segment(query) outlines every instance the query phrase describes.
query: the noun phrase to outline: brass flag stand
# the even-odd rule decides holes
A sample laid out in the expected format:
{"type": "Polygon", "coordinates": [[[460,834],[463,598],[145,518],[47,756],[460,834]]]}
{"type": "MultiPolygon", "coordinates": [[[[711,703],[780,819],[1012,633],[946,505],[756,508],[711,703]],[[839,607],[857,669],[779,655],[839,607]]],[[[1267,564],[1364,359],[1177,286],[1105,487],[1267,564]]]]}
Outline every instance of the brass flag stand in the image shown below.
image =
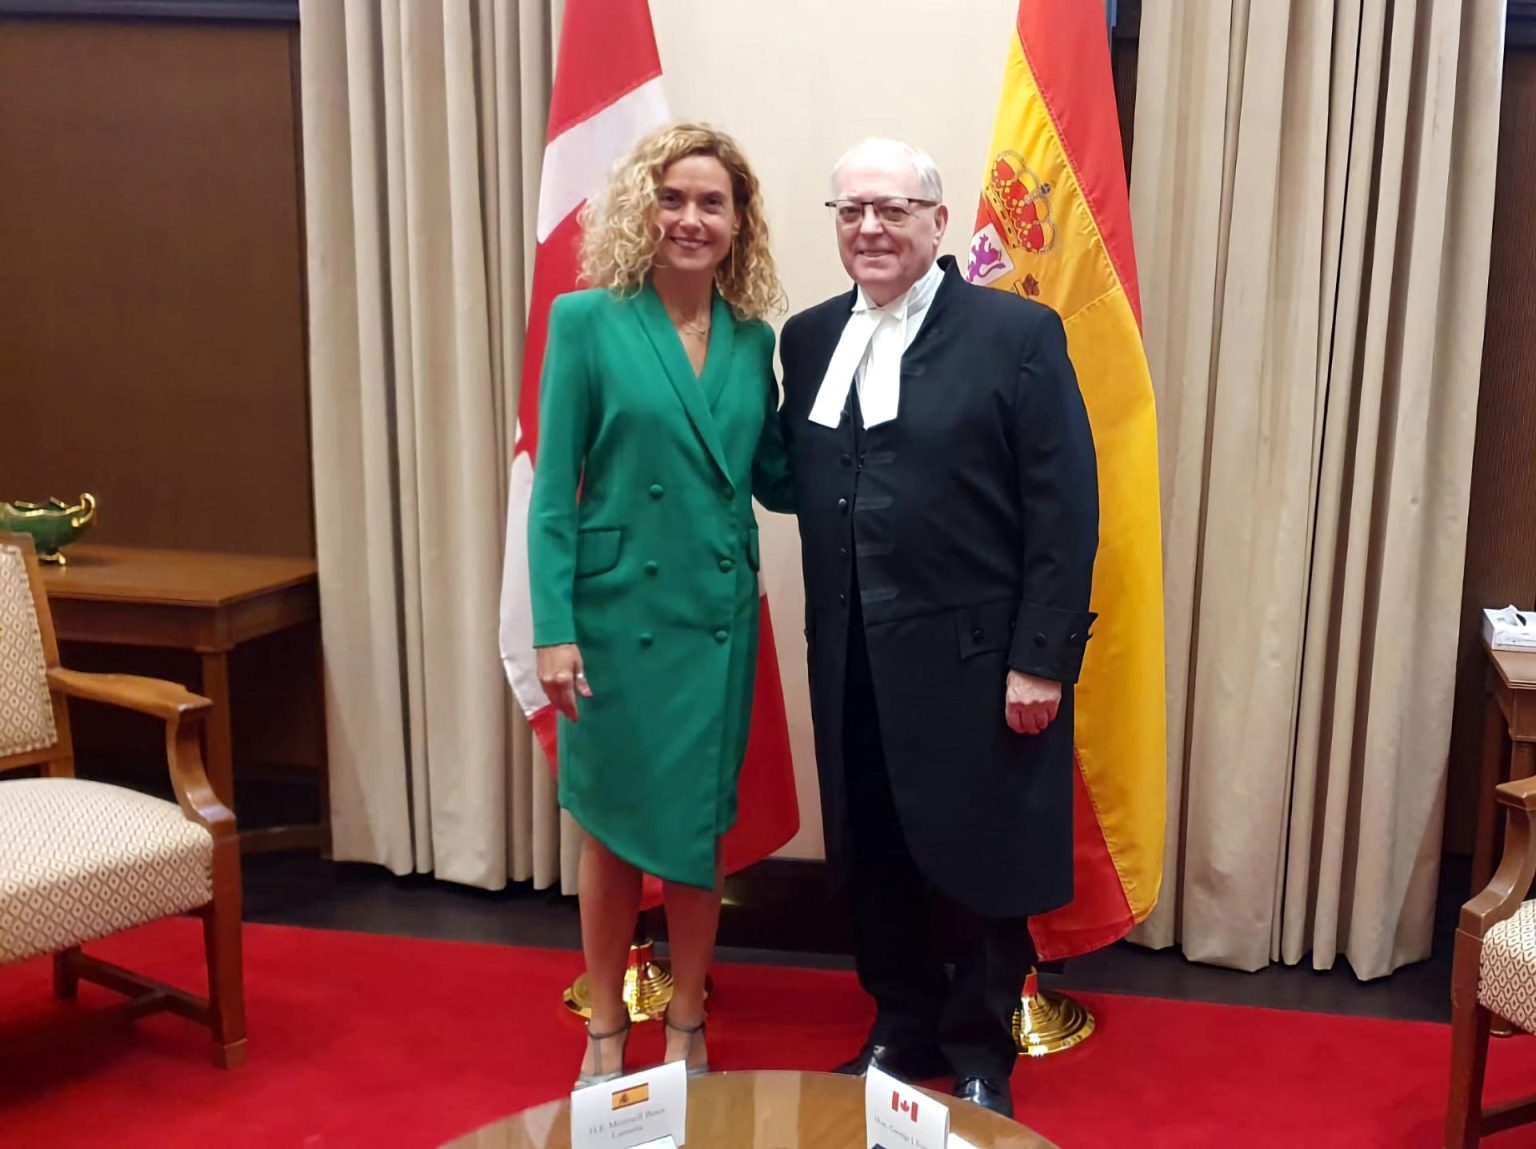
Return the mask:
{"type": "MultiPolygon", "coordinates": [[[[673,981],[669,962],[655,958],[653,941],[646,929],[643,912],[637,920],[635,938],[631,945],[623,986],[622,995],[632,1024],[661,1019],[672,999],[673,981]]],[[[583,971],[564,992],[563,1001],[569,1012],[584,1019],[591,1019],[591,995],[587,975],[583,971]]],[[[705,992],[706,998],[712,988],[712,979],[706,977],[705,992]]]]}
{"type": "MultiPolygon", "coordinates": [[[[1032,968],[1027,976],[1018,1007],[1012,1018],[1012,1032],[1018,1054],[1038,1058],[1075,1047],[1093,1034],[1096,1022],[1092,1014],[1076,1000],[1065,994],[1040,990],[1037,970],[1032,968]]],[[[635,941],[631,944],[622,993],[632,1024],[661,1019],[672,997],[673,982],[669,963],[654,957],[654,940],[646,933],[643,921],[637,922],[635,941]]],[[[564,992],[563,1000],[568,1012],[587,1020],[591,1016],[591,998],[587,975],[582,972],[564,992]]],[[[706,995],[712,986],[706,981],[706,995]]]]}
{"type": "Polygon", "coordinates": [[[1019,1006],[1013,1017],[1012,1030],[1016,1048],[1022,1056],[1040,1057],[1070,1049],[1086,1040],[1094,1031],[1095,1019],[1082,1005],[1067,995],[1042,991],[1038,984],[1038,971],[1032,968],[1026,979],[1019,1006]]]}
{"type": "MultiPolygon", "coordinates": [[[[644,1022],[662,1017],[671,999],[673,985],[669,965],[653,958],[654,945],[651,937],[640,934],[631,946],[623,987],[623,999],[628,1009],[631,1022],[644,1022]]],[[[586,973],[581,973],[564,993],[563,1000],[568,1010],[583,1018],[590,1018],[591,1008],[590,989],[586,973]]]]}

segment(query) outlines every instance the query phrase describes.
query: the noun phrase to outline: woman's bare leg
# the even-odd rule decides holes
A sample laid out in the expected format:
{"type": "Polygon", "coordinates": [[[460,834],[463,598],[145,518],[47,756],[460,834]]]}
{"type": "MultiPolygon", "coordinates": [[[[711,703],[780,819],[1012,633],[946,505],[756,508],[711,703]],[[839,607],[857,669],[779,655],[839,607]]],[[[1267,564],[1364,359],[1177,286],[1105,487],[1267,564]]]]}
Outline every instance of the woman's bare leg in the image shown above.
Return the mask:
{"type": "Polygon", "coordinates": [[[668,1015],[672,1024],[666,1028],[666,1061],[676,1060],[686,1056],[690,1065],[702,1065],[708,1061],[703,1031],[691,1035],[678,1029],[688,1030],[703,1022],[705,983],[716,940],[723,885],[721,868],[717,857],[715,884],[712,891],[668,881],[663,887],[673,982],[673,992],[668,1015]]]}
{"type": "MultiPolygon", "coordinates": [[[[629,1015],[621,995],[639,908],[642,875],[638,869],[614,855],[589,833],[583,839],[578,881],[582,942],[591,997],[590,1033],[606,1034],[624,1030],[629,1015]]],[[[621,1034],[602,1041],[589,1041],[582,1065],[582,1073],[608,1072],[621,1067],[623,1038],[621,1034]]]]}

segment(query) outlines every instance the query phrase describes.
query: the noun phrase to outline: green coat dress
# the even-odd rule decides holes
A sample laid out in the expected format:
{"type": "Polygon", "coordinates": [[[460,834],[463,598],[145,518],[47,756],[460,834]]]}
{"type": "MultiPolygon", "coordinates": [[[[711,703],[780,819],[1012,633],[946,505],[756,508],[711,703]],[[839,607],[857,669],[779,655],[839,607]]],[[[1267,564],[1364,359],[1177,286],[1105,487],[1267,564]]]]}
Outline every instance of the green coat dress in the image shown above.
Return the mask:
{"type": "Polygon", "coordinates": [[[713,886],[717,840],[736,820],[736,788],[751,718],[759,625],[759,541],[751,497],[773,510],[791,510],[792,490],[778,425],[772,329],[760,321],[739,322],[718,294],[714,299],[710,340],[702,374],[697,377],[666,311],[649,283],[636,295],[623,299],[604,289],[559,296],[553,305],[541,388],[540,423],[528,538],[535,646],[578,643],[593,698],[578,699],[579,721],[558,720],[559,804],[615,855],[660,878],[702,887],[713,886]]]}

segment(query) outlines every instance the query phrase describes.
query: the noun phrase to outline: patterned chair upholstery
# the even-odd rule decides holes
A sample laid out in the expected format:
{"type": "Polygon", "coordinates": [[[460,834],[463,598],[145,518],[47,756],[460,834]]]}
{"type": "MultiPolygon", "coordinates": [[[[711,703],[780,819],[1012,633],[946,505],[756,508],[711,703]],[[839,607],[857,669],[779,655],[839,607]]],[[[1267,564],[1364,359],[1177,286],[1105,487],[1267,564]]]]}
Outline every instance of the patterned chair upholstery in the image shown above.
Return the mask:
{"type": "Polygon", "coordinates": [[[0,964],[57,952],[146,922],[196,909],[211,900],[212,838],[206,828],[187,819],[176,804],[120,787],[70,778],[41,778],[6,781],[0,791],[0,964]]]}
{"type": "Polygon", "coordinates": [[[24,553],[19,544],[0,545],[0,717],[0,760],[30,752],[47,750],[59,740],[53,702],[47,680],[48,665],[24,553]]]}
{"type": "Polygon", "coordinates": [[[1480,962],[1478,1001],[1484,1008],[1528,1033],[1536,1033],[1536,902],[1527,901],[1520,904],[1514,915],[1493,925],[1483,940],[1480,962]]]}
{"type": "Polygon", "coordinates": [[[234,816],[214,795],[203,768],[200,743],[203,722],[212,704],[173,683],[121,675],[86,674],[62,669],[41,578],[30,538],[0,533],[0,965],[53,954],[55,995],[72,999],[82,977],[130,995],[123,1007],[136,1015],[163,1007],[210,1026],[218,1064],[231,1068],[245,1061],[245,1030],[241,962],[239,849],[234,816]],[[121,787],[75,778],[66,702],[69,696],[118,705],[160,718],[165,724],[168,761],[175,803],[121,787]],[[203,917],[210,995],[204,999],[155,983],[83,953],[81,946],[124,929],[185,912],[203,917]]]}
{"type": "Polygon", "coordinates": [[[1517,1029],[1536,1034],[1536,901],[1525,901],[1536,873],[1536,781],[1534,777],[1497,786],[1497,800],[1506,810],[1504,851],[1498,868],[1487,887],[1462,907],[1456,937],[1452,977],[1452,1063],[1444,1142],[1448,1149],[1468,1149],[1479,1144],[1481,1136],[1536,1120],[1536,1097],[1485,1109],[1482,1100],[1491,1024],[1498,1017],[1517,1029]]]}

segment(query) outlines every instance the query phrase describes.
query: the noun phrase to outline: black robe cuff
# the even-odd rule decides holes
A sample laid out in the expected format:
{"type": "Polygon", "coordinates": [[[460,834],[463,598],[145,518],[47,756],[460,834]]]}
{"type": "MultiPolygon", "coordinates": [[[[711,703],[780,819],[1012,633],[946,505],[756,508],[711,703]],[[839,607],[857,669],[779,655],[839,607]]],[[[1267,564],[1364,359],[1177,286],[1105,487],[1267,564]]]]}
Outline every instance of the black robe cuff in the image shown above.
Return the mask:
{"type": "Polygon", "coordinates": [[[1011,669],[1064,684],[1075,684],[1080,673],[1086,642],[1090,636],[1090,628],[1097,616],[1094,612],[1065,610],[1025,603],[1018,609],[1008,661],[1011,669]]]}

